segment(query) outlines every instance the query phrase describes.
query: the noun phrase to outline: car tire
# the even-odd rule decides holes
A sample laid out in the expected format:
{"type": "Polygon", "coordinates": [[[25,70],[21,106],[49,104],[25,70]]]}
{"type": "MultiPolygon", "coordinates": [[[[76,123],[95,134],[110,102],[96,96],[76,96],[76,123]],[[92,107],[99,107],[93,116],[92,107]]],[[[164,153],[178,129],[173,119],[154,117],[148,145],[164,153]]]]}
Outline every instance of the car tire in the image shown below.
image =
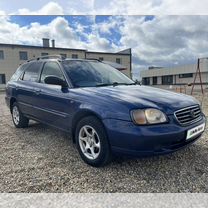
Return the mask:
{"type": "Polygon", "coordinates": [[[83,161],[90,165],[94,167],[100,167],[104,166],[111,161],[111,151],[109,143],[105,129],[103,125],[100,120],[93,116],[89,116],[84,118],[78,123],[78,124],[76,128],[75,136],[77,148],[81,157],[83,161]]]}
{"type": "Polygon", "coordinates": [[[15,102],[12,106],[12,119],[14,124],[16,128],[23,128],[28,127],[29,119],[22,114],[19,108],[17,103],[15,102]]]}

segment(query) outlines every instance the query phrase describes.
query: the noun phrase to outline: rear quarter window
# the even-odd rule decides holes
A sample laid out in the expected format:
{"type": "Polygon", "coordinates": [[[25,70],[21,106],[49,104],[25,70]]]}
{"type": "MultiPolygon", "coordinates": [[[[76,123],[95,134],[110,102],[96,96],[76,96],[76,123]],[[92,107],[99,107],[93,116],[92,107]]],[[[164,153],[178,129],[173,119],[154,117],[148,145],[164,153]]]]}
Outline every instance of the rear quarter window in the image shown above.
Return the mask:
{"type": "Polygon", "coordinates": [[[23,73],[26,68],[28,65],[29,64],[24,64],[20,66],[19,66],[15,73],[13,74],[10,80],[13,81],[17,81],[23,73]]]}
{"type": "Polygon", "coordinates": [[[34,63],[30,63],[26,69],[22,78],[23,81],[26,81],[37,82],[39,77],[39,73],[42,65],[42,62],[32,62],[34,63]]]}

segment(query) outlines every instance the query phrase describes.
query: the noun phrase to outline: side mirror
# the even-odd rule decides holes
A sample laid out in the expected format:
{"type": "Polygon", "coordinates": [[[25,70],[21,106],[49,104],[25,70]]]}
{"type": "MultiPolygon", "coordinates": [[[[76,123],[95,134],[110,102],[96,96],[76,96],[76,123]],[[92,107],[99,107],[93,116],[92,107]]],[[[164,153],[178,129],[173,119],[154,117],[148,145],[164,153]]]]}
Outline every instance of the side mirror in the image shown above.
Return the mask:
{"type": "Polygon", "coordinates": [[[47,76],[44,80],[44,81],[46,84],[57,85],[62,86],[60,87],[64,88],[68,87],[67,83],[63,80],[58,77],[54,76],[47,76]]]}

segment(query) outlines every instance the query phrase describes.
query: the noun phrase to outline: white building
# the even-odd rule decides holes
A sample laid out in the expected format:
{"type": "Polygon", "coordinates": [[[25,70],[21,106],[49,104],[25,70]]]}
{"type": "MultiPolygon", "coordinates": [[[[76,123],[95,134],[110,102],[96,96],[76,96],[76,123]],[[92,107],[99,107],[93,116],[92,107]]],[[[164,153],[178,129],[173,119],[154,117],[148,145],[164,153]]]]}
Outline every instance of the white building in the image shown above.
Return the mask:
{"type": "MultiPolygon", "coordinates": [[[[197,62],[196,64],[192,64],[174,67],[164,68],[156,68],[152,67],[147,70],[145,70],[141,71],[141,75],[143,84],[148,85],[159,85],[157,86],[164,85],[182,85],[193,84],[197,69],[197,62]]],[[[200,68],[203,87],[208,86],[208,59],[200,59],[200,68]]],[[[196,82],[196,86],[200,86],[200,81],[199,74],[197,74],[196,82]]]]}
{"type": "Polygon", "coordinates": [[[56,41],[52,40],[52,46],[50,47],[49,39],[43,39],[43,46],[18,45],[16,44],[0,44],[0,87],[5,87],[6,82],[8,81],[19,65],[26,61],[40,56],[51,55],[55,55],[59,54],[67,58],[79,58],[83,59],[88,58],[93,58],[101,60],[115,62],[124,65],[126,69],[121,71],[131,78],[131,49],[127,49],[116,53],[100,52],[93,52],[82,49],[64,48],[59,48],[55,47],[55,42],[56,41]]]}

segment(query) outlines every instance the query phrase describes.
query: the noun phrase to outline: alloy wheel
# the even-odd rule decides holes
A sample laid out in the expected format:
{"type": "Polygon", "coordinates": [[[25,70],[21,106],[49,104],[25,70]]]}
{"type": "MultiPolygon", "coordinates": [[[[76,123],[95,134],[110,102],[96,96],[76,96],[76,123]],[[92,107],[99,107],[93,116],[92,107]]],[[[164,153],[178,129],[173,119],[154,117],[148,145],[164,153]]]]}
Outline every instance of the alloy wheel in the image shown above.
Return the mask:
{"type": "Polygon", "coordinates": [[[20,114],[18,109],[17,106],[14,106],[12,112],[13,119],[15,124],[18,125],[20,120],[20,114]]]}
{"type": "Polygon", "coordinates": [[[88,125],[86,125],[82,127],[79,132],[79,144],[82,152],[87,158],[91,160],[95,160],[99,156],[101,147],[101,145],[99,137],[95,129],[92,127],[88,125]]]}

